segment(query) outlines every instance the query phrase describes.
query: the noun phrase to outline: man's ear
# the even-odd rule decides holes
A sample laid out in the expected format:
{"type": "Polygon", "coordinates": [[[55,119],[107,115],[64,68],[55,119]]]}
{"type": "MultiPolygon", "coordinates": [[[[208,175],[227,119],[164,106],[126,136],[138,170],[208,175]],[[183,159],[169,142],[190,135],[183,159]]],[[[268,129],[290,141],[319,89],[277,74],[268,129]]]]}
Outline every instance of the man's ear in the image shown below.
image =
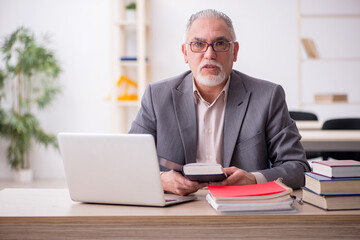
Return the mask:
{"type": "Polygon", "coordinates": [[[188,59],[187,50],[186,44],[182,44],[182,51],[184,58],[185,63],[187,64],[188,63],[188,59]]]}
{"type": "Polygon", "coordinates": [[[237,60],[237,58],[239,47],[239,43],[238,42],[234,42],[234,49],[233,56],[234,54],[233,61],[234,62],[238,61],[237,60]]]}

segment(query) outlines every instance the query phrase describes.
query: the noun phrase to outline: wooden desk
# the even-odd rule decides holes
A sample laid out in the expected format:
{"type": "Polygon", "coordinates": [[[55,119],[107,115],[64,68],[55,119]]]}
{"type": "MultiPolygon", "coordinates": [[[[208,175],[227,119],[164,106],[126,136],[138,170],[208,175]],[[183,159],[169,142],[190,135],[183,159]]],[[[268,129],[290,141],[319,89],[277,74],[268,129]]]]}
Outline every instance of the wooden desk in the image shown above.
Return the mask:
{"type": "MultiPolygon", "coordinates": [[[[142,207],[75,203],[70,200],[67,189],[5,189],[0,192],[0,239],[97,239],[128,239],[132,238],[143,239],[226,239],[234,238],[243,239],[360,239],[360,210],[352,211],[336,211],[328,212],[307,204],[301,205],[296,202],[297,213],[287,213],[269,214],[261,213],[255,214],[219,215],[205,200],[206,190],[201,190],[197,195],[199,200],[191,202],[164,208],[158,207],[142,207]]],[[[298,190],[297,194],[302,194],[298,190]]]]}
{"type": "Polygon", "coordinates": [[[306,151],[360,151],[360,130],[307,130],[305,131],[300,131],[300,135],[302,136],[301,142],[304,147],[306,151]]]}
{"type": "Polygon", "coordinates": [[[316,121],[295,121],[298,129],[300,130],[298,131],[305,130],[321,130],[323,123],[324,122],[316,121]]]}

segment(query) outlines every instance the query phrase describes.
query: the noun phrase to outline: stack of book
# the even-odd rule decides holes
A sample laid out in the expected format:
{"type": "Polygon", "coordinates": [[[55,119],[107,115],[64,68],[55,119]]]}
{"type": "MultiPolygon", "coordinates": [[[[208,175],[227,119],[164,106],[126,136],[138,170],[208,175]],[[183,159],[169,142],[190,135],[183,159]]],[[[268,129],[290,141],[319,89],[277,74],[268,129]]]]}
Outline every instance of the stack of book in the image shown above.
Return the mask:
{"type": "Polygon", "coordinates": [[[312,173],[305,173],[305,186],[303,189],[303,201],[311,204],[326,210],[337,210],[356,209],[360,209],[360,162],[352,160],[331,160],[327,161],[313,161],[313,169],[312,173]]]}
{"type": "Polygon", "coordinates": [[[216,210],[224,214],[243,212],[253,212],[260,211],[264,212],[271,211],[294,211],[293,202],[293,198],[291,197],[292,189],[283,184],[280,180],[270,182],[261,184],[234,186],[208,186],[209,192],[206,198],[209,204],[216,210]]]}

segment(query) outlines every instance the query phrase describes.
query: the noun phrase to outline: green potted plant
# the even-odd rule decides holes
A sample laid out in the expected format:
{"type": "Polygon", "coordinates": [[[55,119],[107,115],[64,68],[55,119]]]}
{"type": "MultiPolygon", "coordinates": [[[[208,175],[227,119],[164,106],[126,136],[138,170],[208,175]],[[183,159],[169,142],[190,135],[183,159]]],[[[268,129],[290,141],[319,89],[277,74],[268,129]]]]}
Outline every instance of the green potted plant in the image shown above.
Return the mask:
{"type": "Polygon", "coordinates": [[[43,46],[48,42],[40,43],[35,39],[34,34],[27,28],[21,27],[7,37],[6,37],[1,47],[0,82],[0,137],[4,138],[8,140],[8,144],[6,156],[11,167],[14,171],[15,180],[22,182],[31,181],[32,177],[32,173],[30,165],[29,153],[33,140],[46,146],[50,145],[58,149],[56,136],[45,132],[41,127],[39,121],[33,113],[34,110],[41,110],[48,106],[53,100],[56,95],[60,93],[61,87],[57,80],[61,70],[57,60],[51,50],[43,46]],[[28,177],[28,179],[21,180],[21,173],[28,177]]]}
{"type": "Polygon", "coordinates": [[[129,21],[135,21],[136,17],[136,3],[134,2],[132,2],[130,3],[125,6],[126,12],[126,20],[129,21]]]}

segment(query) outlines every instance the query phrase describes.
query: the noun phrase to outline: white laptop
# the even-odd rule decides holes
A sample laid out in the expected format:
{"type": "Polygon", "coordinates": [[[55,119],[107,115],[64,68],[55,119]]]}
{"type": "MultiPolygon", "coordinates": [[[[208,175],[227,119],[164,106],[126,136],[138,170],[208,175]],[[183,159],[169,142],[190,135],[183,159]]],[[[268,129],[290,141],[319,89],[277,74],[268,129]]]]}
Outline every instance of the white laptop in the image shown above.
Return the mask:
{"type": "Polygon", "coordinates": [[[165,206],[188,201],[194,200],[196,196],[181,196],[164,194],[161,181],[156,149],[153,136],[145,134],[99,134],[77,133],[59,133],[58,138],[65,169],[66,176],[71,199],[78,202],[135,205],[158,206],[165,206]]]}

